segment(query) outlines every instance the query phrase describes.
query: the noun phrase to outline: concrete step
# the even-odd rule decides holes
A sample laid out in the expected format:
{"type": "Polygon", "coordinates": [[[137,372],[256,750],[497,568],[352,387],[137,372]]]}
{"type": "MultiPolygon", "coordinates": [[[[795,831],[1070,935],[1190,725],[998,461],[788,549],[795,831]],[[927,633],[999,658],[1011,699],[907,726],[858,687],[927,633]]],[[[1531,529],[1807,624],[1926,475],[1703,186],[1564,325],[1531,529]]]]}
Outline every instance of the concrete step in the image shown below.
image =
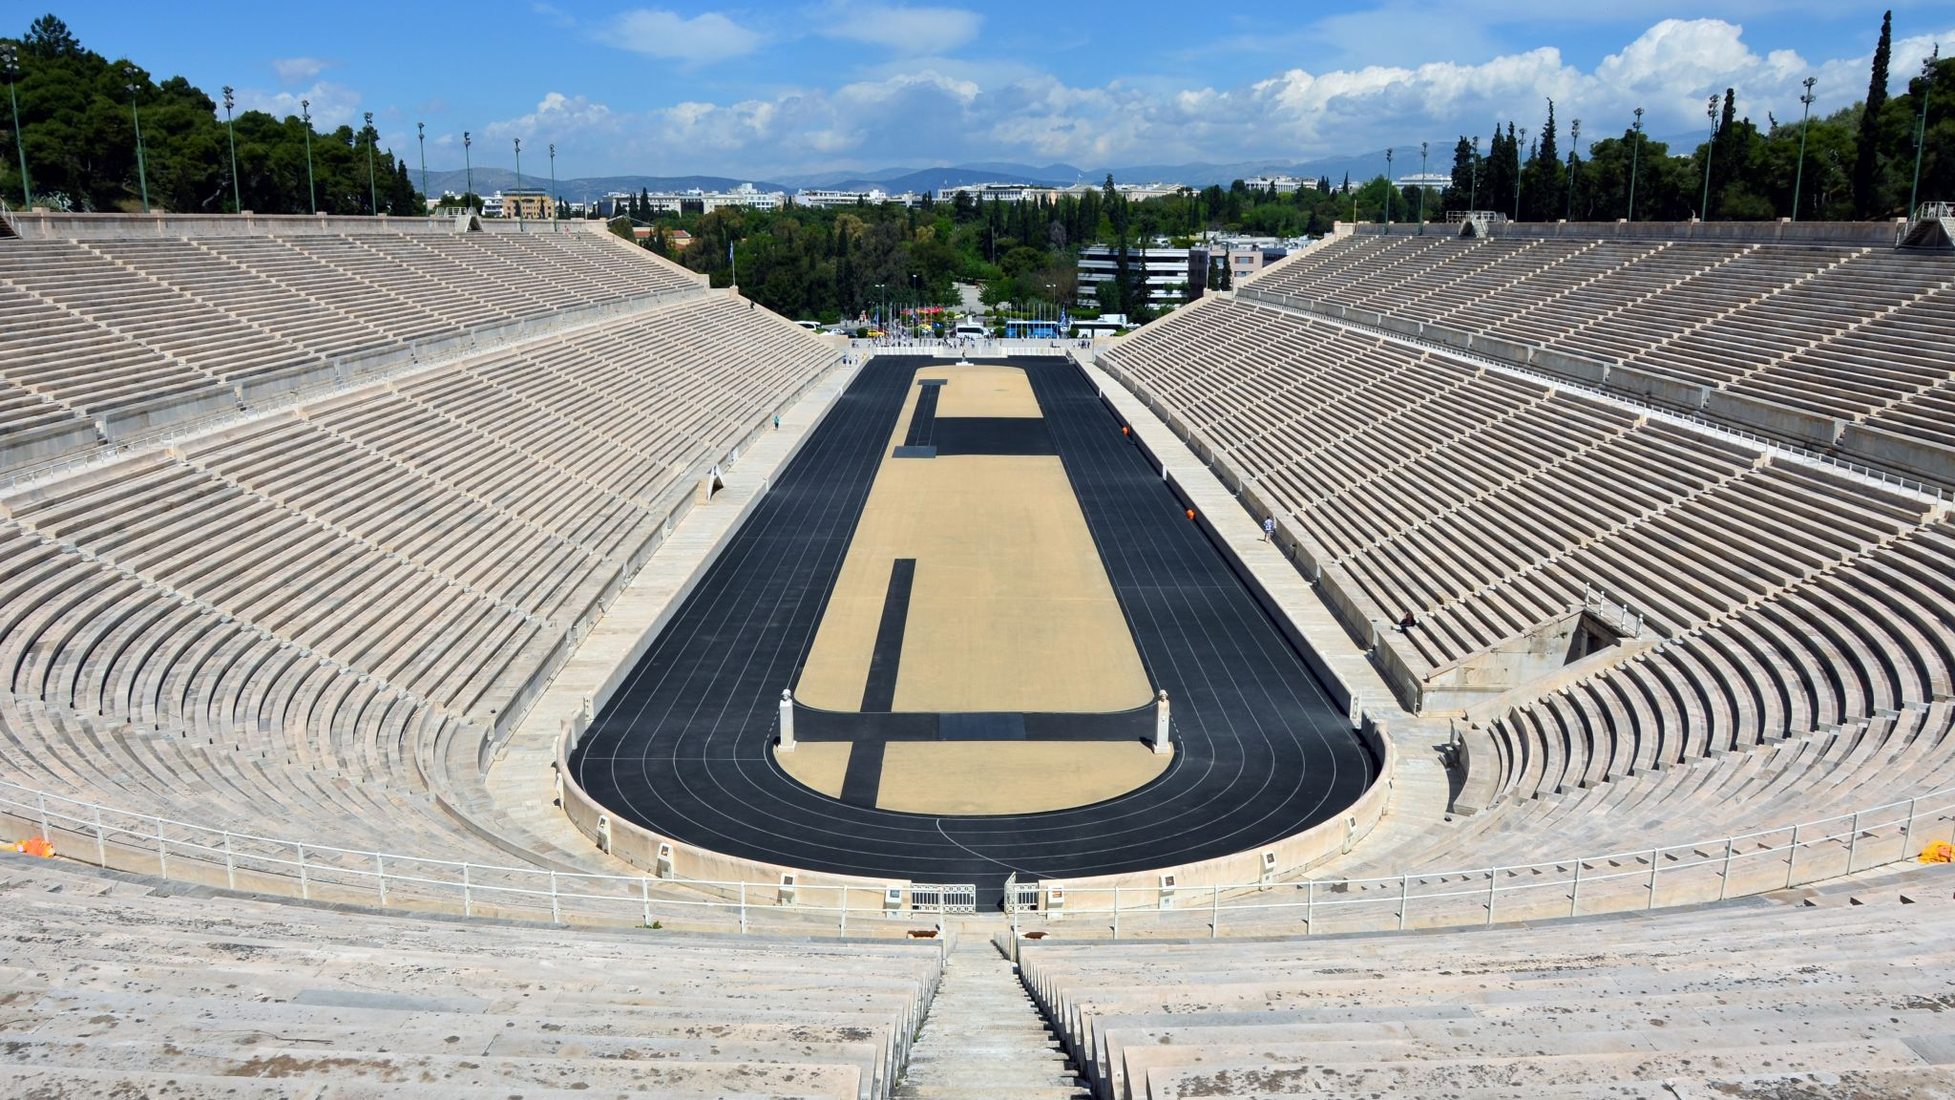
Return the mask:
{"type": "Polygon", "coordinates": [[[895,1095],[900,1100],[1076,1100],[1090,1096],[1020,982],[1014,965],[988,943],[973,940],[954,950],[945,966],[943,978],[895,1095]]]}

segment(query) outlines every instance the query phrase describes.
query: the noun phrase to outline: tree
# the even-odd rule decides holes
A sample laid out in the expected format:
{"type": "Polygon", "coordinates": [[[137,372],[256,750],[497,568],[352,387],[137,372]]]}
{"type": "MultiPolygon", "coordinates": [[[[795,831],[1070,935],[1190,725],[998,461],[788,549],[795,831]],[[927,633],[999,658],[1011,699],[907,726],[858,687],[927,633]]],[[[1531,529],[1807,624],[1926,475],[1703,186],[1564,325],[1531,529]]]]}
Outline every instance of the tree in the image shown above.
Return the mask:
{"type": "Polygon", "coordinates": [[[34,21],[23,43],[24,49],[29,55],[44,59],[52,59],[76,56],[81,52],[79,42],[68,29],[65,23],[50,13],[34,21]]]}
{"type": "Polygon", "coordinates": [[[1532,220],[1553,220],[1561,217],[1565,209],[1564,182],[1564,167],[1559,158],[1553,100],[1549,100],[1545,123],[1540,131],[1539,140],[1524,172],[1523,185],[1524,196],[1523,217],[1532,220]]]}
{"type": "MultiPolygon", "coordinates": [[[[85,211],[135,210],[141,203],[131,106],[140,109],[148,196],[156,209],[189,212],[228,212],[231,208],[229,135],[212,97],[179,76],[156,79],[129,61],[112,61],[84,47],[57,17],[39,17],[18,41],[23,64],[18,86],[22,144],[34,178],[36,199],[85,211]]],[[[350,129],[311,135],[300,119],[247,110],[235,117],[237,188],[244,208],[264,213],[299,213],[311,210],[306,165],[309,139],[321,211],[355,213],[370,206],[365,154],[350,129]]],[[[391,153],[375,150],[375,187],[384,210],[399,214],[421,214],[424,206],[391,153]]],[[[0,165],[0,195],[19,190],[17,158],[5,157],[0,165]]]]}
{"type": "Polygon", "coordinates": [[[1875,216],[1878,206],[1877,195],[1879,156],[1880,117],[1888,99],[1887,90],[1891,49],[1891,10],[1884,13],[1877,45],[1872,60],[1869,88],[1863,107],[1852,178],[1853,201],[1856,216],[1863,218],[1875,216]]]}
{"type": "Polygon", "coordinates": [[[1467,136],[1461,135],[1456,143],[1450,185],[1442,192],[1441,205],[1448,210],[1466,210],[1474,198],[1473,173],[1476,169],[1474,150],[1467,136]]]}

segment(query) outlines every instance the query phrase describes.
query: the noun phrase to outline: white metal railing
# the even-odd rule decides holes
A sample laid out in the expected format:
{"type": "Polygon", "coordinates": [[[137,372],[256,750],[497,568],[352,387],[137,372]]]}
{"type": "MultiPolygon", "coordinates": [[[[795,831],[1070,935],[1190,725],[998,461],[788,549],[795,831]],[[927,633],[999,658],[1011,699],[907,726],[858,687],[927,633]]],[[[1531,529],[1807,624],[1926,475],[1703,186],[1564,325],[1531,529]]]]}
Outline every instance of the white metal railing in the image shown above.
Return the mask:
{"type": "Polygon", "coordinates": [[[988,338],[980,340],[919,340],[915,339],[875,340],[850,340],[851,352],[864,356],[877,354],[902,355],[937,355],[958,354],[991,358],[1015,356],[1063,356],[1070,350],[1081,347],[1086,342],[1079,338],[1063,338],[1052,340],[1004,340],[988,338]]]}
{"type": "MultiPolygon", "coordinates": [[[[1933,840],[1955,841],[1955,786],[1853,812],[1705,840],[1656,844],[1585,856],[1461,870],[1422,870],[1378,877],[1152,887],[1011,883],[1005,902],[1011,924],[1104,918],[1115,938],[1137,922],[1167,933],[1193,922],[1214,937],[1235,921],[1242,932],[1282,934],[1452,926],[1656,908],[1789,888],[1913,860],[1933,840]],[[1053,905],[1054,885],[1064,901],[1053,905]]],[[[101,866],[259,893],[479,917],[546,919],[556,923],[652,925],[666,919],[747,933],[757,925],[803,933],[829,927],[846,935],[851,917],[877,922],[969,912],[974,896],[965,885],[926,884],[893,903],[888,889],[662,878],[476,863],[267,837],[117,809],[0,780],[0,816],[54,841],[61,856],[101,866]]]]}
{"type": "Polygon", "coordinates": [[[1850,813],[1714,839],[1653,845],[1599,855],[1461,870],[1410,871],[1383,877],[1181,886],[1085,887],[1061,884],[1061,901],[1053,905],[1052,883],[1009,883],[1005,903],[1015,933],[1027,922],[1102,920],[1114,938],[1137,926],[1155,935],[1202,929],[1213,939],[1231,922],[1239,934],[1298,934],[1457,926],[1652,909],[1790,888],[1914,860],[1933,841],[1955,842],[1955,786],[1850,813]]]}
{"type": "Polygon", "coordinates": [[[555,923],[652,925],[668,920],[747,933],[759,925],[782,931],[848,933],[850,921],[927,918],[971,909],[972,886],[936,885],[892,905],[887,889],[805,883],[797,885],[572,872],[541,867],[486,864],[269,837],[119,809],[0,781],[0,816],[55,842],[57,855],[94,865],[250,892],[389,908],[459,913],[466,917],[547,919],[555,923]]]}

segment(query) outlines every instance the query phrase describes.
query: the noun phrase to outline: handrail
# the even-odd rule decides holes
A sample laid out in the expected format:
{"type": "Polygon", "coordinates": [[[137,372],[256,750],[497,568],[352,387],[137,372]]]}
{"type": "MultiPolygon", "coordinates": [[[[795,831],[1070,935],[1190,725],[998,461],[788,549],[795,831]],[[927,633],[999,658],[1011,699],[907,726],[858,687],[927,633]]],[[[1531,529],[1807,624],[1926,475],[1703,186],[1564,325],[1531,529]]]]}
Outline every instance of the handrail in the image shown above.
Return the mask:
{"type": "Polygon", "coordinates": [[[659,918],[708,916],[710,926],[734,926],[743,935],[762,922],[805,934],[810,931],[807,915],[831,917],[838,933],[847,934],[849,917],[919,917],[942,912],[942,905],[888,910],[883,892],[856,885],[799,884],[784,901],[781,888],[752,882],[565,871],[353,848],[255,834],[115,808],[0,780],[0,817],[22,823],[51,840],[62,834],[79,840],[79,846],[56,845],[61,856],[98,866],[312,901],[330,901],[479,917],[547,919],[554,923],[651,925],[659,918]]]}
{"type": "MultiPolygon", "coordinates": [[[[1005,901],[1014,927],[1030,914],[1048,920],[1109,916],[1116,939],[1122,921],[1145,917],[1170,925],[1177,915],[1206,916],[1210,937],[1221,933],[1222,914],[1301,911],[1301,933],[1320,932],[1318,911],[1374,909],[1357,927],[1433,927],[1494,922],[1502,896],[1512,919],[1654,908],[1778,890],[1913,860],[1928,824],[1944,824],[1955,843],[1955,785],[1854,811],[1743,833],[1553,860],[1462,869],[1410,870],[1388,876],[1133,887],[1075,887],[1059,907],[1049,903],[1054,882],[1019,884],[1005,901]],[[1515,911],[1512,897],[1545,890],[1566,890],[1566,913],[1543,914],[1539,905],[1515,911]],[[1785,873],[1736,875],[1782,856],[1785,873]],[[1664,874],[1670,897],[1659,902],[1659,877],[1664,874]],[[1607,884],[1625,882],[1635,889],[1611,892],[1607,884]],[[1105,895],[1107,905],[1085,904],[1093,894],[1105,895]],[[1715,866],[1715,874],[1686,874],[1715,866]],[[1428,910],[1414,916],[1413,901],[1428,910]]],[[[863,886],[800,884],[788,898],[778,888],[752,882],[575,872],[341,847],[218,828],[102,805],[0,779],[0,816],[40,830],[41,836],[77,838],[81,846],[59,845],[63,856],[95,865],[312,900],[376,902],[382,907],[500,917],[548,914],[552,922],[652,924],[660,915],[702,917],[745,933],[762,920],[806,933],[804,914],[831,915],[844,935],[850,914],[896,918],[941,911],[923,907],[893,909],[863,886]],[[813,903],[824,892],[831,904],[813,903]]]]}

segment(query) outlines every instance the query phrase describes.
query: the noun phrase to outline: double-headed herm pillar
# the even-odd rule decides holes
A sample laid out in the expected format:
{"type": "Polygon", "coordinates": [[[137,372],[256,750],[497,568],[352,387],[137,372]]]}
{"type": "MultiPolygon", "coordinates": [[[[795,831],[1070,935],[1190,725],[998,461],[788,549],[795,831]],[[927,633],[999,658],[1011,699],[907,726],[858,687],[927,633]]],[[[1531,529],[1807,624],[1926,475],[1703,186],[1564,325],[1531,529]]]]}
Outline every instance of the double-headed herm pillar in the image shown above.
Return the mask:
{"type": "Polygon", "coordinates": [[[794,751],[796,744],[793,725],[793,698],[790,689],[783,688],[779,703],[779,738],[777,752],[787,753],[794,751]]]}
{"type": "Polygon", "coordinates": [[[1168,694],[1162,689],[1157,692],[1155,703],[1155,729],[1153,741],[1153,752],[1157,755],[1167,755],[1172,753],[1170,706],[1168,694]]]}

